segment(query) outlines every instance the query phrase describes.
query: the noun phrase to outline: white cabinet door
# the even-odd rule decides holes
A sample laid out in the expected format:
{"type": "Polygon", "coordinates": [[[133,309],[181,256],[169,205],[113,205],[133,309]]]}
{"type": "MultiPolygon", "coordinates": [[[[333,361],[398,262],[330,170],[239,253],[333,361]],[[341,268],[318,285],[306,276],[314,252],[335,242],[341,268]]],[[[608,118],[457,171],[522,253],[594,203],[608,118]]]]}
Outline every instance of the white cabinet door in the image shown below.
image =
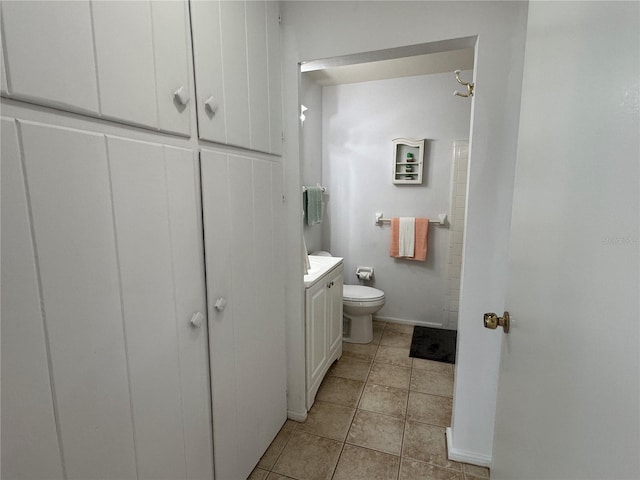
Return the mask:
{"type": "Polygon", "coordinates": [[[99,106],[91,15],[91,4],[87,1],[36,1],[32,2],[14,1],[3,1],[1,5],[6,55],[5,60],[8,89],[11,96],[19,99],[76,111],[99,114],[99,106]]]}
{"type": "Polygon", "coordinates": [[[101,112],[106,117],[127,119],[136,124],[155,126],[158,122],[156,99],[155,72],[153,45],[153,34],[150,3],[145,1],[111,1],[100,0],[92,2],[97,68],[100,91],[101,112]]]}
{"type": "Polygon", "coordinates": [[[189,134],[189,103],[182,104],[174,94],[181,87],[185,99],[189,97],[187,47],[186,2],[116,1],[94,0],[92,3],[96,53],[102,115],[110,118],[123,119],[145,126],[152,126],[170,132],[189,134]]]}
{"type": "Polygon", "coordinates": [[[193,101],[191,81],[189,75],[192,60],[188,50],[188,44],[191,40],[188,23],[188,4],[186,0],[174,1],[151,1],[151,7],[153,32],[157,106],[158,104],[158,126],[160,130],[190,136],[191,122],[191,108],[195,108],[193,101]],[[180,95],[175,94],[180,91],[180,95]]]}
{"type": "Polygon", "coordinates": [[[328,334],[329,356],[332,357],[336,350],[340,349],[339,357],[341,355],[343,318],[343,268],[341,265],[333,274],[330,279],[330,288],[327,297],[328,306],[327,311],[329,317],[327,321],[328,329],[328,334]]]}
{"type": "Polygon", "coordinates": [[[222,479],[246,479],[286,419],[286,373],[284,311],[284,293],[280,287],[283,282],[281,228],[282,223],[281,180],[281,165],[247,157],[224,154],[205,150],[201,154],[203,205],[210,326],[210,348],[213,410],[215,474],[222,479]],[[215,306],[218,300],[227,304],[215,306]]]}
{"type": "Polygon", "coordinates": [[[340,264],[332,271],[319,280],[305,291],[305,326],[306,348],[306,408],[310,409],[314,402],[316,394],[325,375],[331,365],[342,353],[342,322],[343,300],[343,266],[340,264]]]}
{"type": "Polygon", "coordinates": [[[270,152],[279,156],[282,152],[282,143],[283,139],[282,122],[282,112],[281,65],[280,34],[280,23],[279,2],[267,1],[267,38],[268,54],[269,104],[270,152]]]}
{"type": "Polygon", "coordinates": [[[220,2],[191,2],[192,27],[198,96],[199,135],[201,139],[238,146],[254,150],[279,154],[281,150],[281,103],[280,80],[279,14],[277,2],[254,1],[220,2]]]}
{"type": "Polygon", "coordinates": [[[267,25],[267,2],[258,0],[246,1],[247,50],[248,80],[250,116],[250,144],[252,149],[266,152],[270,152],[269,105],[269,92],[268,60],[267,25]]]}
{"type": "Polygon", "coordinates": [[[136,464],[127,356],[121,306],[120,283],[105,136],[20,121],[25,169],[32,217],[32,226],[42,294],[55,408],[60,429],[64,465],[68,478],[136,478],[136,464]]]}
{"type": "Polygon", "coordinates": [[[222,47],[222,69],[224,77],[224,98],[226,109],[227,144],[251,148],[250,133],[250,127],[249,98],[250,94],[248,82],[247,47],[245,1],[220,1],[220,11],[222,47]]]}
{"type": "Polygon", "coordinates": [[[320,280],[317,284],[306,290],[306,364],[307,396],[307,408],[311,407],[315,394],[322,380],[324,374],[329,352],[327,340],[328,340],[327,309],[327,288],[325,280],[320,280]]]}
{"type": "Polygon", "coordinates": [[[54,0],[28,2],[2,1],[2,21],[5,32],[6,64],[6,87],[2,93],[13,98],[187,136],[190,132],[190,99],[188,44],[188,18],[186,1],[134,1],[80,0],[72,2],[54,0]],[[181,88],[181,98],[173,95],[181,88]]]}
{"type": "Polygon", "coordinates": [[[1,255],[2,273],[1,334],[2,398],[1,461],[2,469],[0,474],[1,478],[39,478],[60,479],[64,478],[53,405],[47,358],[48,349],[44,321],[41,310],[41,299],[38,281],[38,265],[35,257],[29,221],[29,212],[16,125],[13,120],[3,118],[1,128],[1,215],[2,222],[1,255]]]}
{"type": "MultiPolygon", "coordinates": [[[[7,82],[6,67],[4,51],[4,47],[5,43],[4,40],[4,35],[0,35],[0,95],[4,96],[8,96],[7,82]]],[[[1,27],[3,22],[2,17],[2,5],[0,2],[0,27],[4,29],[4,27],[1,27]]]]}
{"type": "Polygon", "coordinates": [[[165,147],[157,144],[107,137],[113,196],[114,218],[120,267],[123,311],[135,433],[138,475],[143,478],[202,478],[211,469],[206,358],[206,325],[190,326],[190,319],[197,311],[205,315],[203,258],[200,243],[195,169],[193,153],[188,150],[165,147]],[[184,424],[187,416],[199,416],[200,423],[184,424]],[[194,248],[175,248],[184,242],[194,248]],[[191,452],[185,449],[189,438],[191,452]]]}
{"type": "Polygon", "coordinates": [[[220,143],[227,143],[226,130],[226,106],[224,100],[224,78],[222,64],[222,47],[220,35],[220,5],[218,1],[196,1],[190,3],[193,44],[194,63],[198,65],[195,71],[197,90],[198,135],[202,139],[220,143]]]}
{"type": "Polygon", "coordinates": [[[11,154],[11,129],[3,127],[3,183],[6,172],[12,185],[4,189],[2,222],[3,294],[21,290],[3,307],[2,360],[3,382],[29,375],[10,393],[3,388],[3,475],[12,478],[55,478],[61,464],[64,478],[179,478],[194,479],[213,478],[206,323],[192,327],[190,320],[195,312],[206,313],[197,164],[193,151],[19,120],[20,155],[11,154]],[[37,475],[45,466],[51,471],[37,475]],[[21,156],[22,170],[15,164],[21,156]],[[5,452],[17,453],[7,458],[5,452]]]}

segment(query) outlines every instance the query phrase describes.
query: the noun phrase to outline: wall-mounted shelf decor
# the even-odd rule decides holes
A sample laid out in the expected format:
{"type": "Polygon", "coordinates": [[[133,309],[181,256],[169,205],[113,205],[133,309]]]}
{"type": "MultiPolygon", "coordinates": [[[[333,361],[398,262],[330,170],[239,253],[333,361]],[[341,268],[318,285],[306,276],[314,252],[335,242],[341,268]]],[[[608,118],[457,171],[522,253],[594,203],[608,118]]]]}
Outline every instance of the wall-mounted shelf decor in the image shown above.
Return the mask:
{"type": "Polygon", "coordinates": [[[393,140],[394,149],[393,150],[393,175],[392,179],[394,184],[421,184],[422,180],[424,149],[424,140],[411,139],[405,138],[398,138],[393,140]]]}

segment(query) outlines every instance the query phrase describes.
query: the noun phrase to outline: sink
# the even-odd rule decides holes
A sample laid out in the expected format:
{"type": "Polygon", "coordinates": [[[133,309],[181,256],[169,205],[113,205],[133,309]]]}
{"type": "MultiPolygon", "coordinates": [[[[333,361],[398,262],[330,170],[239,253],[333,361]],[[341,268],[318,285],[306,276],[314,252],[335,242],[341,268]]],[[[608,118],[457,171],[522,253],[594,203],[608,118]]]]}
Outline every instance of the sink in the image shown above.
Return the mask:
{"type": "Polygon", "coordinates": [[[308,271],[307,275],[313,275],[317,273],[323,268],[323,264],[319,261],[311,257],[309,257],[310,267],[308,271]]]}
{"type": "Polygon", "coordinates": [[[304,278],[304,286],[307,288],[314,284],[341,263],[343,259],[340,257],[310,256],[309,255],[310,268],[304,278]]]}

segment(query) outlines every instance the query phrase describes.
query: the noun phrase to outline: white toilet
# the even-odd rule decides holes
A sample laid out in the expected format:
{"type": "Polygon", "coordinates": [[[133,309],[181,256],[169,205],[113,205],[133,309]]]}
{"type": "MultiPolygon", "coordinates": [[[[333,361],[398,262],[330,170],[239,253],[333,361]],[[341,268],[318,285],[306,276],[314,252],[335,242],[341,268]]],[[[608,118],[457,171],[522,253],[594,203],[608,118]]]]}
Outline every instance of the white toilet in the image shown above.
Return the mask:
{"type": "MultiPolygon", "coordinates": [[[[372,341],[373,337],[373,324],[372,315],[381,309],[385,302],[384,291],[370,287],[358,285],[343,285],[343,341],[350,343],[368,343],[372,341]]],[[[316,256],[331,256],[330,252],[322,251],[311,253],[316,256]]]]}
{"type": "Polygon", "coordinates": [[[344,319],[343,328],[343,341],[353,343],[368,343],[372,341],[373,337],[373,330],[372,315],[381,309],[385,302],[384,291],[370,287],[358,285],[343,285],[343,315],[344,319]]]}

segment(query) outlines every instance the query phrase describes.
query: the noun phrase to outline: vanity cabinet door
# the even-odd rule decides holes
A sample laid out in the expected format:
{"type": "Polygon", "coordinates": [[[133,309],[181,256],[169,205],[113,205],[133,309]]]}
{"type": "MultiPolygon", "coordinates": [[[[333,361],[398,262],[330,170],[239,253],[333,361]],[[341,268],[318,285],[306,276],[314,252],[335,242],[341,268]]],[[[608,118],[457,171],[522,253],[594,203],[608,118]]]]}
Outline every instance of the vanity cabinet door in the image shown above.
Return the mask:
{"type": "Polygon", "coordinates": [[[316,391],[323,378],[328,358],[329,349],[328,340],[328,333],[329,327],[327,322],[328,316],[327,305],[328,289],[326,280],[321,280],[314,285],[306,290],[306,374],[308,398],[307,399],[307,408],[310,408],[316,391]],[[308,392],[314,392],[311,396],[308,392]]]}
{"type": "Polygon", "coordinates": [[[325,375],[332,363],[342,355],[343,272],[343,267],[342,263],[305,291],[305,324],[306,346],[306,408],[310,409],[314,402],[316,394],[325,375]]]}
{"type": "Polygon", "coordinates": [[[3,72],[6,77],[2,94],[8,97],[152,129],[190,136],[190,98],[187,1],[125,1],[89,0],[68,1],[52,0],[48,1],[5,1],[1,3],[6,54],[3,72]]]}
{"type": "Polygon", "coordinates": [[[204,140],[232,145],[258,151],[277,154],[281,154],[281,109],[280,76],[279,13],[277,2],[260,1],[191,1],[191,12],[197,94],[199,137],[204,140]]]}
{"type": "Polygon", "coordinates": [[[339,357],[341,354],[343,327],[343,266],[340,266],[337,270],[331,277],[330,282],[331,287],[328,292],[327,300],[328,306],[327,310],[329,317],[327,321],[328,329],[328,334],[329,356],[332,357],[336,350],[340,349],[339,357]]]}

